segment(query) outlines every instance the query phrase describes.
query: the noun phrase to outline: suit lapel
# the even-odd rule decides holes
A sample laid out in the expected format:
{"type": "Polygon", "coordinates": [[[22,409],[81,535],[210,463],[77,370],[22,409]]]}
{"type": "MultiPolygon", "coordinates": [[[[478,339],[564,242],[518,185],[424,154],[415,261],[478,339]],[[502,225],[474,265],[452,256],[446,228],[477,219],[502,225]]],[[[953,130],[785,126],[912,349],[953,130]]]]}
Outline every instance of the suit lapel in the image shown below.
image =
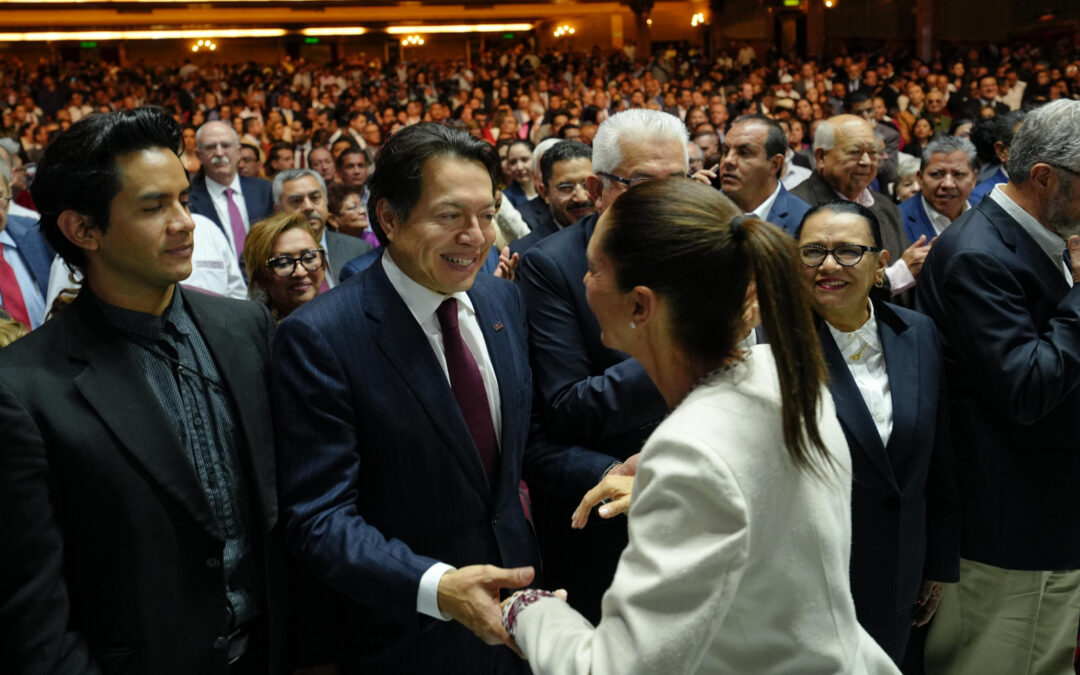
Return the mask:
{"type": "Polygon", "coordinates": [[[202,297],[197,293],[183,292],[184,300],[217,365],[219,373],[226,384],[244,443],[239,450],[245,454],[245,463],[249,468],[248,475],[254,477],[254,489],[262,509],[264,526],[268,531],[276,521],[277,505],[275,463],[271,437],[267,430],[270,422],[266,415],[270,402],[261,391],[270,391],[266,372],[261,371],[252,353],[260,353],[257,346],[248,344],[249,337],[236,331],[224,315],[204,306],[202,297]],[[260,390],[255,395],[236,395],[254,388],[260,390]]]}
{"type": "Polygon", "coordinates": [[[892,467],[902,464],[902,458],[897,456],[901,448],[912,448],[912,438],[917,420],[919,393],[922,389],[920,379],[922,354],[919,347],[917,331],[910,330],[908,324],[882,303],[874,303],[890,386],[893,416],[892,432],[887,448],[892,467]]]}
{"type": "Polygon", "coordinates": [[[86,362],[86,368],[74,380],[75,386],[123,446],[157,483],[197,522],[210,534],[222,539],[198,478],[179,439],[173,430],[173,424],[157,401],[154,393],[142,376],[138,363],[128,355],[123,344],[124,338],[111,327],[96,305],[89,291],[84,290],[69,311],[76,313],[76,334],[70,357],[86,362]]]}
{"type": "Polygon", "coordinates": [[[192,183],[190,195],[190,208],[192,212],[199,213],[212,220],[219,229],[225,234],[224,229],[215,208],[205,183],[205,179],[199,179],[192,183]]]}
{"type": "Polygon", "coordinates": [[[851,447],[851,453],[861,452],[882,474],[889,483],[893,482],[892,470],[879,434],[863,398],[825,321],[819,317],[816,321],[820,340],[830,379],[830,391],[833,397],[838,419],[858,447],[851,447]]]}
{"type": "Polygon", "coordinates": [[[418,400],[460,465],[467,478],[481,494],[488,496],[491,491],[476,447],[452,392],[448,381],[433,352],[430,344],[404,302],[390,283],[380,262],[364,271],[365,283],[348,286],[362,295],[366,311],[377,324],[376,341],[381,351],[400,376],[402,381],[418,400]]]}

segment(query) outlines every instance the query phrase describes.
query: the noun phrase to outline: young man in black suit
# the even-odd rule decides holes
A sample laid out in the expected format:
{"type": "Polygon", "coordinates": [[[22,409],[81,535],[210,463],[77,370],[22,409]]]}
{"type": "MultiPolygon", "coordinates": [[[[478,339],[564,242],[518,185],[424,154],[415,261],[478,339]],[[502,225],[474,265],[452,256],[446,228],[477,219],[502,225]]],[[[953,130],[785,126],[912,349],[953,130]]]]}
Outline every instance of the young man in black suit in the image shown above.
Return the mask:
{"type": "Polygon", "coordinates": [[[32,190],[42,214],[42,232],[66,262],[80,269],[86,279],[80,295],[62,315],[0,353],[0,424],[5,436],[0,457],[0,672],[127,673],[268,673],[281,671],[281,569],[267,368],[271,318],[262,306],[180,290],[176,283],[190,275],[194,225],[188,210],[189,183],[179,158],[180,128],[163,109],[142,108],[90,116],[71,127],[44,152],[32,190]]]}

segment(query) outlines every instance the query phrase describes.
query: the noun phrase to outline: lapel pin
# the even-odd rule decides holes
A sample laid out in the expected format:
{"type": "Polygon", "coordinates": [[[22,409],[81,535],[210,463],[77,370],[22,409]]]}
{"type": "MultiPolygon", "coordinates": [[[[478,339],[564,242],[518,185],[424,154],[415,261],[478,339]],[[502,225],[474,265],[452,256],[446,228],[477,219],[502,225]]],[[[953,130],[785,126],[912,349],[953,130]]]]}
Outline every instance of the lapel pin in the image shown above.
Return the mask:
{"type": "Polygon", "coordinates": [[[493,324],[493,327],[495,331],[501,331],[504,327],[502,323],[501,322],[497,322],[493,324]]]}

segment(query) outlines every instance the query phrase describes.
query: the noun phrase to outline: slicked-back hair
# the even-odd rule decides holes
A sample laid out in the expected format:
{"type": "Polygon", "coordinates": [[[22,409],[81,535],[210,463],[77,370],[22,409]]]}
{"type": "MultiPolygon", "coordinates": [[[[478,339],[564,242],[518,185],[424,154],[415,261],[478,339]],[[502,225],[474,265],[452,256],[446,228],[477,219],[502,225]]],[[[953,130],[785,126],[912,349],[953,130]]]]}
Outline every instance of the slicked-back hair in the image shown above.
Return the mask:
{"type": "Polygon", "coordinates": [[[540,167],[543,184],[550,189],[550,182],[555,164],[559,162],[582,158],[591,159],[593,150],[587,145],[577,141],[564,140],[556,143],[541,156],[540,167]]]}
{"type": "Polygon", "coordinates": [[[346,156],[352,154],[362,154],[365,160],[365,166],[370,167],[373,162],[373,157],[369,149],[359,147],[355,142],[340,153],[335,161],[335,166],[338,171],[342,170],[346,156]]]}
{"type": "Polygon", "coordinates": [[[924,171],[929,164],[934,154],[949,154],[959,151],[964,152],[970,168],[974,171],[978,172],[978,164],[976,148],[970,140],[966,138],[937,134],[931,140],[921,154],[920,171],[924,171]]]}
{"type": "Polygon", "coordinates": [[[276,174],[272,182],[272,198],[275,205],[283,208],[282,199],[284,192],[284,184],[288,182],[292,182],[305,177],[312,177],[317,183],[325,198],[327,195],[327,187],[325,181],[319,173],[309,168],[296,168],[282,171],[276,174]]]}
{"type": "Polygon", "coordinates": [[[786,156],[788,145],[787,136],[778,122],[761,114],[740,115],[733,123],[732,128],[737,124],[758,123],[766,126],[767,133],[764,147],[767,159],[771,159],[774,155],[786,156]]]}
{"type": "Polygon", "coordinates": [[[1048,163],[1058,170],[1067,169],[1075,173],[1080,171],[1080,136],[1077,132],[1080,127],[1080,102],[1068,99],[1059,99],[1033,110],[1024,117],[1022,125],[1013,137],[1007,164],[1010,183],[1022,184],[1030,179],[1030,172],[1036,163],[1048,163]]]}
{"type": "Polygon", "coordinates": [[[465,131],[434,123],[427,122],[408,126],[390,137],[377,154],[378,171],[374,173],[368,184],[370,192],[368,204],[369,223],[381,244],[385,246],[389,243],[377,215],[377,205],[384,199],[399,221],[406,221],[422,194],[422,169],[428,160],[444,156],[481,163],[491,178],[493,198],[497,179],[501,172],[500,161],[493,147],[465,131]]]}
{"type": "Polygon", "coordinates": [[[880,224],[878,219],[872,210],[858,203],[845,200],[834,200],[813,207],[805,213],[796,230],[794,236],[796,242],[800,239],[802,230],[806,222],[812,217],[820,213],[850,214],[862,218],[867,224],[874,247],[884,248],[880,224]]]}
{"type": "Polygon", "coordinates": [[[753,278],[764,331],[769,337],[778,373],[783,434],[788,455],[797,467],[821,476],[833,461],[822,441],[816,421],[825,379],[825,368],[814,326],[808,290],[801,275],[794,239],[762,219],[744,217],[737,206],[713,187],[679,177],[650,181],[629,189],[604,212],[607,226],[598,246],[613,266],[616,286],[625,293],[638,286],[646,286],[667,303],[674,341],[699,371],[706,372],[738,357],[737,343],[744,332],[743,316],[747,290],[753,278]]]}
{"type": "Polygon", "coordinates": [[[58,227],[58,218],[63,211],[72,210],[88,218],[92,226],[104,232],[109,228],[111,201],[120,193],[122,176],[117,164],[118,157],[134,152],[156,148],[162,148],[179,156],[182,149],[182,134],[180,126],[166,110],[158,107],[141,107],[131,110],[93,114],[79,120],[47,146],[39,162],[31,193],[41,216],[41,230],[47,241],[70,267],[82,268],[86,262],[83,251],[67,239],[58,227]]]}

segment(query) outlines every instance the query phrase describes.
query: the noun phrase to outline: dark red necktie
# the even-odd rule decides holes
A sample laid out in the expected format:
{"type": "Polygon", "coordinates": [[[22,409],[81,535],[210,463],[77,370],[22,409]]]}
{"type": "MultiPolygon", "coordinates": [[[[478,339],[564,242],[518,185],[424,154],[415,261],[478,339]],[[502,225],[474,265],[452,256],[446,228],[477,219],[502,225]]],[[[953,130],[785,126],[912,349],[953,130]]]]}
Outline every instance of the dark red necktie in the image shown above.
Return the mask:
{"type": "MultiPolygon", "coordinates": [[[[3,257],[3,246],[0,244],[0,296],[3,302],[3,308],[15,319],[21,322],[30,328],[31,324],[27,308],[13,268],[3,257]]],[[[455,331],[456,329],[456,316],[455,318],[455,331]]]]}
{"type": "Polygon", "coordinates": [[[443,343],[452,391],[461,410],[476,446],[490,485],[495,485],[498,475],[498,446],[485,387],[477,363],[463,340],[459,331],[457,301],[452,297],[442,303],[436,312],[443,336],[443,343]]]}

